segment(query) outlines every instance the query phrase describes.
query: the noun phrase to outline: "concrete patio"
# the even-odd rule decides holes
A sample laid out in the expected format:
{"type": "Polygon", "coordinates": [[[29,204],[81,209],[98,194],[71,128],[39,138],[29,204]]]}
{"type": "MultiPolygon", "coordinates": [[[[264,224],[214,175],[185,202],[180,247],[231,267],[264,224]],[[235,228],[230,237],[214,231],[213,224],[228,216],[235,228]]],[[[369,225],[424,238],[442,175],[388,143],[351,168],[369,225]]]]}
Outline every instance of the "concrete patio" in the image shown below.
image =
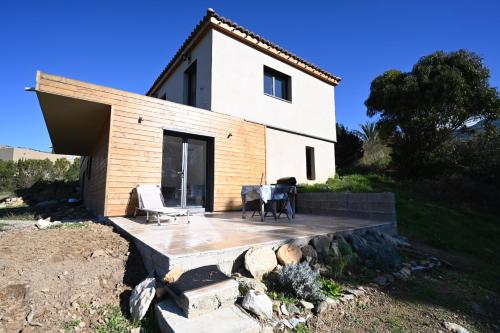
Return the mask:
{"type": "Polygon", "coordinates": [[[240,263],[244,252],[253,246],[268,246],[274,249],[285,243],[307,244],[311,238],[318,235],[337,234],[347,234],[352,232],[373,229],[391,233],[396,231],[396,222],[364,218],[338,217],[303,214],[299,214],[290,222],[284,216],[276,221],[271,217],[267,217],[265,221],[261,222],[258,216],[242,219],[240,212],[227,212],[190,216],[191,223],[187,224],[185,217],[179,217],[177,223],[163,222],[160,227],[155,223],[146,224],[144,217],[133,218],[121,217],[110,217],[111,222],[125,235],[133,239],[141,252],[146,267],[150,272],[154,269],[160,278],[173,267],[179,265],[185,269],[191,269],[208,265],[218,265],[224,271],[229,273],[240,263]]]}

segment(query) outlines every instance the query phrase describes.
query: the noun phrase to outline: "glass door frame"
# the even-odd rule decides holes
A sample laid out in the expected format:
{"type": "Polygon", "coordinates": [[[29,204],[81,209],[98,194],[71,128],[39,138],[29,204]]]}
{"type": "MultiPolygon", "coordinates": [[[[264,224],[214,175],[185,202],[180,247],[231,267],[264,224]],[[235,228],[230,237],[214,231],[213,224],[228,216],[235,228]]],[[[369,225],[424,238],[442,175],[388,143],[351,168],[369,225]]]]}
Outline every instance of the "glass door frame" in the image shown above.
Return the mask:
{"type": "MultiPolygon", "coordinates": [[[[213,211],[214,197],[214,137],[191,133],[174,131],[165,129],[163,131],[163,136],[174,136],[182,139],[182,169],[181,192],[181,208],[188,208],[192,207],[196,210],[201,210],[210,212],[213,211]],[[206,142],[206,164],[205,168],[206,172],[205,204],[204,208],[197,206],[187,206],[187,180],[186,182],[188,163],[188,139],[194,139],[204,141],[206,142]]],[[[161,149],[166,149],[163,145],[161,149]]],[[[162,169],[163,171],[163,164],[162,169]]]]}

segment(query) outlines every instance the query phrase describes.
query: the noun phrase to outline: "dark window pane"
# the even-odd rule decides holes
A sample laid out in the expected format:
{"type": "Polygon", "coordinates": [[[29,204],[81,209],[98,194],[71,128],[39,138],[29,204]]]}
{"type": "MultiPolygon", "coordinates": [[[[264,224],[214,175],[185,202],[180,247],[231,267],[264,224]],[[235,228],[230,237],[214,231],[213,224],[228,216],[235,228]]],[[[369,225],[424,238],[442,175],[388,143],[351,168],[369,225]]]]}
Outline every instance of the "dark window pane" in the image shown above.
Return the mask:
{"type": "Polygon", "coordinates": [[[192,106],[196,106],[197,74],[197,64],[195,60],[185,72],[184,79],[185,79],[184,88],[184,99],[186,104],[192,106]]]}
{"type": "Polygon", "coordinates": [[[275,96],[284,99],[286,99],[286,82],[283,78],[275,77],[275,96]]]}
{"type": "Polygon", "coordinates": [[[264,73],[264,93],[271,95],[273,95],[273,80],[272,76],[268,73],[264,73]]]}
{"type": "Polygon", "coordinates": [[[196,106],[196,72],[193,72],[192,74],[191,72],[188,78],[188,105],[192,106],[196,106]]]}
{"type": "Polygon", "coordinates": [[[306,145],[306,175],[308,180],[315,180],[315,159],[314,148],[312,147],[307,147],[306,145]]]}

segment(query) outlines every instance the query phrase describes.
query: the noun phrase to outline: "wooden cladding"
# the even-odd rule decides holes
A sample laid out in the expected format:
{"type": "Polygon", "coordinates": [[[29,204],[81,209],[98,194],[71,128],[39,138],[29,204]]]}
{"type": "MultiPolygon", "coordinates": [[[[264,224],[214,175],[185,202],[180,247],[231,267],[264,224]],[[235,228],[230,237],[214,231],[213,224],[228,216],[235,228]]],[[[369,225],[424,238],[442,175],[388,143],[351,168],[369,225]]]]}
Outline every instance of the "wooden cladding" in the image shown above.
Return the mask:
{"type": "Polygon", "coordinates": [[[80,178],[80,183],[82,187],[84,203],[91,210],[97,214],[102,214],[105,210],[105,201],[106,177],[108,160],[109,124],[109,118],[101,130],[98,141],[95,145],[91,156],[87,157],[88,164],[85,165],[85,169],[80,178]]]}
{"type": "Polygon", "coordinates": [[[151,183],[161,184],[161,177],[163,132],[164,128],[172,128],[189,133],[201,133],[214,138],[214,211],[239,209],[241,205],[240,189],[242,184],[257,184],[266,177],[265,126],[249,122],[236,117],[191,107],[154,98],[38,72],[37,79],[37,91],[40,92],[96,102],[111,106],[111,115],[106,128],[94,149],[93,159],[99,165],[92,170],[92,177],[102,178],[92,190],[88,189],[85,195],[86,204],[97,214],[116,216],[131,214],[136,205],[133,189],[139,184],[151,183]],[[137,120],[142,116],[142,122],[137,120]]]}

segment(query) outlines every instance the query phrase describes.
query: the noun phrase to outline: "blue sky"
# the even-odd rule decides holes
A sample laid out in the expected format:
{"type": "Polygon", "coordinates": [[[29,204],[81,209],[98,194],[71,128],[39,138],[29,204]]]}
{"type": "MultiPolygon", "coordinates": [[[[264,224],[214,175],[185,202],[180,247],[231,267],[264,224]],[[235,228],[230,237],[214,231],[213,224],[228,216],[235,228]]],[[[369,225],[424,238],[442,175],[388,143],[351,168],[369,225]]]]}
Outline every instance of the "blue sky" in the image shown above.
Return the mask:
{"type": "Polygon", "coordinates": [[[343,78],[336,90],[336,111],[338,121],[353,129],[368,120],[363,103],[368,94],[371,80],[386,70],[395,68],[407,71],[422,56],[438,50],[450,51],[464,48],[477,52],[491,69],[491,84],[500,87],[500,5],[498,1],[425,0],[375,1],[233,1],[110,1],[25,1],[3,1],[0,13],[0,143],[49,150],[51,145],[35,93],[23,92],[24,86],[33,86],[37,69],[50,73],[139,93],[144,93],[209,7],[229,18],[315,64],[343,78]]]}

